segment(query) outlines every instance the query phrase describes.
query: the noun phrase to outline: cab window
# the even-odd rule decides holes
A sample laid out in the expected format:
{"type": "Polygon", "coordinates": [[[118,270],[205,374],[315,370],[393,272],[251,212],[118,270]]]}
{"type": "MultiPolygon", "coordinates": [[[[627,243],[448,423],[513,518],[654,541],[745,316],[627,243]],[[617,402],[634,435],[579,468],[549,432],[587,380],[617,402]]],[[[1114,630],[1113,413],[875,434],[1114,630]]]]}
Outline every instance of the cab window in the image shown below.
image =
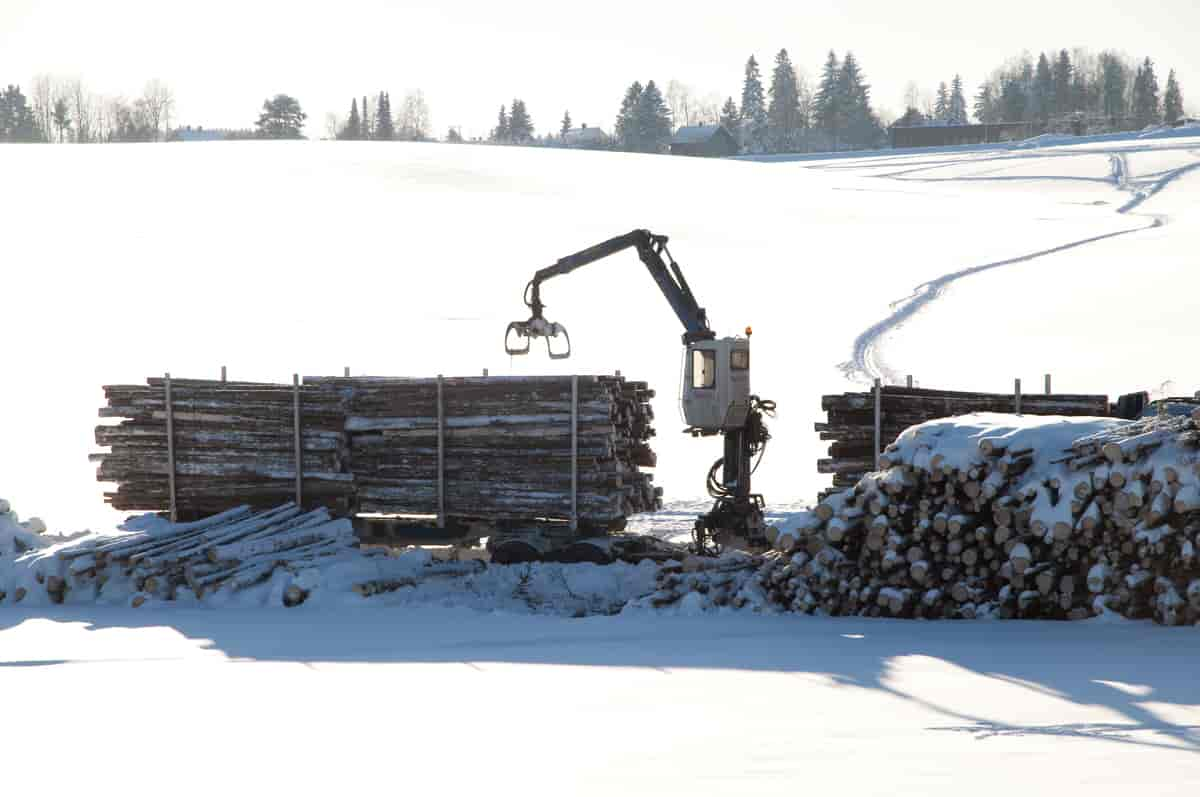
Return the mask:
{"type": "Polygon", "coordinates": [[[749,349],[733,349],[730,354],[730,365],[732,370],[747,370],[749,367],[749,349]]]}
{"type": "Polygon", "coordinates": [[[716,361],[715,352],[710,350],[693,350],[692,365],[692,387],[699,389],[712,388],[715,384],[715,365],[716,361]]]}

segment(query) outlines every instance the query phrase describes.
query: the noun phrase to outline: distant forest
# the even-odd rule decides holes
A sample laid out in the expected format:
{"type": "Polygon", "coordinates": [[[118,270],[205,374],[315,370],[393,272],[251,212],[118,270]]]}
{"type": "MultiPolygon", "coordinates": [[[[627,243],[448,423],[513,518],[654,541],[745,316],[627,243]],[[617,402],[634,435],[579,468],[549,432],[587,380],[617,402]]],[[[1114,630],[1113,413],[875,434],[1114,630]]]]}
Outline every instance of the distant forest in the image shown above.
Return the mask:
{"type": "MultiPolygon", "coordinates": [[[[910,82],[903,97],[904,113],[894,120],[874,109],[867,73],[853,52],[828,52],[814,82],[795,66],[786,48],[775,54],[768,79],[753,54],[743,65],[740,97],[700,94],[680,80],[670,80],[664,89],[654,80],[632,82],[620,93],[612,126],[575,127],[568,109],[539,136],[531,110],[520,97],[503,103],[487,136],[466,141],[459,126],[450,126],[441,140],[454,143],[570,147],[656,153],[666,152],[679,127],[722,126],[732,135],[739,153],[784,153],[870,149],[886,146],[888,126],[963,125],[973,123],[1023,123],[1031,135],[1044,132],[1093,133],[1141,129],[1158,124],[1174,124],[1186,118],[1183,91],[1173,69],[1162,82],[1160,68],[1150,56],[1137,60],[1110,49],[1096,54],[1077,48],[1016,56],[998,67],[972,91],[958,73],[928,92],[910,82]]],[[[12,83],[0,92],[0,142],[101,143],[203,140],[304,138],[307,116],[296,97],[281,93],[264,101],[253,124],[242,129],[224,130],[173,126],[176,97],[162,80],[149,80],[137,97],[103,96],[90,91],[81,80],[38,75],[26,91],[12,83]]],[[[409,90],[394,110],[389,91],[351,97],[347,114],[326,113],[320,137],[344,141],[433,141],[432,114],[423,92],[409,90]]]]}

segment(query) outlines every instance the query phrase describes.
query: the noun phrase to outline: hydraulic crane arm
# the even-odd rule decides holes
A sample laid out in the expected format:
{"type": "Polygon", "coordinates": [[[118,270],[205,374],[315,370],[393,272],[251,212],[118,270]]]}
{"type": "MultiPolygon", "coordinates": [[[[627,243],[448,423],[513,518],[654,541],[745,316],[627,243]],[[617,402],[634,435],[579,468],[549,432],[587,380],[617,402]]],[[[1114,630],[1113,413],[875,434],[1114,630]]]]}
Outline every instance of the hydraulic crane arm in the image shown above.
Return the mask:
{"type": "Polygon", "coordinates": [[[505,349],[511,355],[528,353],[531,337],[546,337],[551,358],[562,359],[570,356],[570,340],[565,328],[544,318],[540,291],[541,283],[553,277],[568,274],[584,266],[629,248],[636,248],[639,256],[684,327],[683,343],[713,339],[716,335],[709,327],[705,310],[697,302],[680,268],[667,249],[668,236],[656,235],[644,229],[637,229],[560,259],[552,265],[537,271],[525,290],[525,303],[533,313],[528,321],[511,323],[506,332],[505,349]],[[567,342],[566,350],[555,353],[548,340],[563,335],[567,342]],[[519,345],[524,338],[524,346],[519,345]],[[663,258],[664,253],[669,264],[663,258]]]}

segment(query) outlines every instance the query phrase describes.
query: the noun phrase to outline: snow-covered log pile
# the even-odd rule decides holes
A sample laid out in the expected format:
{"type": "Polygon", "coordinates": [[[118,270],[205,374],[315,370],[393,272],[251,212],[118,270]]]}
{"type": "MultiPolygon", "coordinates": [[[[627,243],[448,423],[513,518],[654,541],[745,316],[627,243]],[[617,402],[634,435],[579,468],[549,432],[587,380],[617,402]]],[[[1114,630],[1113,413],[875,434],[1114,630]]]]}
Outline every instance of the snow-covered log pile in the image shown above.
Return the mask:
{"type": "Polygon", "coordinates": [[[13,560],[29,551],[36,550],[51,544],[51,541],[44,536],[46,529],[45,523],[39,518],[34,517],[22,522],[7,500],[0,498],[0,568],[4,562],[13,560]]]}
{"type": "Polygon", "coordinates": [[[881,459],[884,469],[825,499],[813,511],[800,513],[776,529],[775,551],[763,557],[734,557],[661,571],[658,591],[644,602],[657,607],[761,606],[768,609],[837,615],[939,618],[1034,618],[1079,619],[1112,613],[1174,625],[1200,622],[1200,570],[1196,555],[1200,531],[1200,423],[1193,417],[1153,418],[1134,422],[1105,419],[979,414],[921,424],[905,431],[881,459]]]}
{"type": "Polygon", "coordinates": [[[344,607],[371,605],[410,606],[461,606],[485,611],[504,610],[574,617],[619,612],[631,601],[654,590],[656,566],[651,560],[610,565],[539,563],[509,566],[487,565],[479,560],[439,561],[428,550],[410,549],[400,552],[355,549],[348,520],[333,520],[325,508],[306,513],[289,504],[258,514],[243,506],[199,522],[173,524],[152,514],[131,518],[115,533],[65,539],[33,531],[44,527],[37,519],[18,524],[6,507],[0,514],[0,606],[30,607],[59,603],[147,608],[176,606],[247,607],[310,605],[344,607]]]}
{"type": "Polygon", "coordinates": [[[58,545],[42,544],[0,566],[0,601],[15,603],[32,598],[56,602],[127,602],[136,607],[150,600],[188,600],[223,592],[234,593],[265,583],[281,571],[297,578],[286,585],[282,599],[287,605],[299,604],[306,596],[303,574],[350,552],[356,543],[349,519],[333,519],[325,507],[305,513],[291,503],[257,514],[245,505],[196,522],[173,524],[152,514],[130,519],[116,535],[89,535],[58,545]]]}
{"type": "Polygon", "coordinates": [[[326,506],[341,514],[349,511],[354,479],[343,471],[348,445],[341,399],[330,392],[303,384],[295,392],[292,385],[172,379],[170,389],[173,451],[169,450],[167,389],[162,378],[150,378],[145,385],[105,385],[107,405],[99,410],[102,418],[122,418],[119,424],[96,427],[96,443],[112,450],[90,457],[99,463],[97,479],[116,483],[116,489],[105,498],[117,510],[162,511],[170,506],[169,457],[174,456],[176,503],[181,517],[195,517],[222,511],[241,502],[266,509],[294,497],[296,468],[295,399],[299,398],[304,500],[307,507],[326,506]]]}
{"type": "MultiPolygon", "coordinates": [[[[821,440],[830,441],[827,459],[818,460],[818,472],[832,474],[834,489],[853,486],[868,472],[874,469],[875,441],[875,392],[859,392],[822,396],[822,409],[826,414],[826,421],[814,424],[821,440]]],[[[880,391],[881,441],[893,440],[908,427],[931,420],[982,412],[1016,412],[1018,398],[1013,394],[997,394],[892,386],[883,386],[880,391]]],[[[1020,397],[1020,413],[1036,415],[1080,416],[1109,416],[1107,395],[1031,394],[1020,397]]]]}
{"type": "Polygon", "coordinates": [[[599,526],[622,525],[626,516],[661,508],[661,494],[642,467],[654,467],[655,457],[647,442],[653,435],[652,392],[645,383],[604,376],[579,376],[576,396],[569,376],[534,376],[526,377],[462,377],[437,379],[353,378],[306,378],[304,383],[321,387],[343,398],[351,450],[348,468],[355,478],[357,511],[390,514],[433,514],[439,511],[439,462],[444,478],[444,507],[447,517],[494,519],[570,518],[572,507],[572,457],[574,440],[577,469],[579,519],[599,526]]]}

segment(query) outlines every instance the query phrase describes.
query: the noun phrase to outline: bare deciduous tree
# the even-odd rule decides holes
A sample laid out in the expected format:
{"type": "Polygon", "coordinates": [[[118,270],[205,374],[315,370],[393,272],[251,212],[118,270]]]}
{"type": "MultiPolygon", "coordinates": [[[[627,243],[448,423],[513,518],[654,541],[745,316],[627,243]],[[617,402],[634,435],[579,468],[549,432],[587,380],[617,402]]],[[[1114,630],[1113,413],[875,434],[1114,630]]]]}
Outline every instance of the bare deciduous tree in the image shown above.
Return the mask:
{"type": "Polygon", "coordinates": [[[170,88],[159,79],[152,79],[145,84],[141,100],[149,125],[153,130],[156,138],[160,135],[165,136],[169,132],[171,115],[174,107],[174,95],[170,88]]]}
{"type": "Polygon", "coordinates": [[[97,99],[86,87],[80,78],[73,78],[65,83],[64,94],[69,106],[73,124],[74,142],[79,143],[89,143],[97,138],[95,128],[95,111],[97,99]]]}
{"type": "Polygon", "coordinates": [[[50,74],[39,74],[33,79],[31,93],[36,121],[47,141],[54,141],[53,133],[55,129],[54,118],[54,106],[60,95],[57,80],[50,74]]]}
{"type": "Polygon", "coordinates": [[[417,89],[407,93],[402,104],[398,118],[396,119],[397,137],[402,140],[421,141],[430,138],[431,122],[430,110],[421,91],[417,89]]]}
{"type": "Polygon", "coordinates": [[[693,123],[693,89],[679,81],[671,80],[668,84],[666,92],[666,99],[676,126],[686,126],[693,123]]]}
{"type": "Polygon", "coordinates": [[[324,117],[324,125],[325,137],[331,140],[336,139],[341,131],[342,127],[341,117],[337,113],[331,112],[327,112],[324,117]]]}

